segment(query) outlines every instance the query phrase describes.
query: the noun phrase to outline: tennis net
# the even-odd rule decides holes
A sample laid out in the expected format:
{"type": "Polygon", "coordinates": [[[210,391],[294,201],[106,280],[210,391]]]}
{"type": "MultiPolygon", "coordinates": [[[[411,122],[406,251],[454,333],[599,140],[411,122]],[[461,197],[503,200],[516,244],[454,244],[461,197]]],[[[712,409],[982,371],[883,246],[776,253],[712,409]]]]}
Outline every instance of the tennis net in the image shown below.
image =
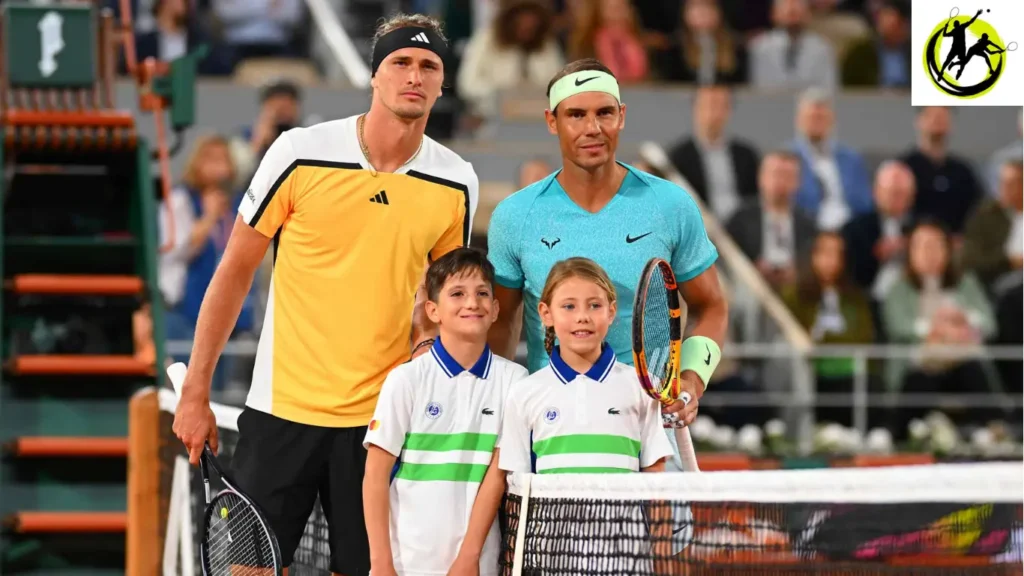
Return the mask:
{"type": "Polygon", "coordinates": [[[612,475],[512,475],[503,511],[503,566],[514,575],[645,574],[852,574],[1021,574],[1021,524],[1024,495],[1024,467],[1018,462],[914,466],[883,468],[612,475]]]}
{"type": "MultiPolygon", "coordinates": [[[[1024,466],[1018,462],[856,469],[607,475],[511,475],[507,495],[499,513],[503,537],[502,566],[504,575],[721,574],[768,575],[790,574],[867,575],[875,574],[968,575],[1022,574],[1022,503],[1024,499],[1024,466]]],[[[172,391],[160,389],[158,439],[161,573],[167,576],[201,576],[197,545],[204,503],[201,479],[171,429],[176,400],[172,391]]],[[[325,520],[317,502],[290,570],[290,576],[328,576],[330,554],[325,520]]],[[[221,457],[228,470],[237,438],[238,408],[213,404],[220,432],[221,457]]]]}

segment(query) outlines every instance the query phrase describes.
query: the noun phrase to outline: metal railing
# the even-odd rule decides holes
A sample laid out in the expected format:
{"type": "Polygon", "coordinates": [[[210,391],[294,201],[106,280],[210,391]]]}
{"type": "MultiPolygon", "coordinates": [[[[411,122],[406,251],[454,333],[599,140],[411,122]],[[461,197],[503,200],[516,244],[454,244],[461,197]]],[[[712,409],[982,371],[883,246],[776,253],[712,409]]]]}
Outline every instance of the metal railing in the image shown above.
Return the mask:
{"type": "MultiPolygon", "coordinates": [[[[785,418],[795,425],[795,438],[802,449],[809,449],[813,439],[815,407],[851,407],[853,427],[862,433],[867,433],[869,407],[898,404],[902,407],[932,408],[947,405],[955,401],[958,406],[969,408],[1015,408],[1022,405],[1022,397],[994,390],[989,393],[961,394],[953,396],[941,393],[900,393],[892,392],[872,393],[870,389],[868,363],[873,360],[913,360],[926,351],[928,356],[951,360],[1024,361],[1024,348],[1013,346],[993,346],[969,349],[954,346],[858,345],[819,345],[804,351],[787,344],[729,343],[723,349],[723,360],[758,361],[785,361],[790,369],[785,375],[775,374],[777,380],[781,378],[786,385],[780,388],[777,382],[766,382],[771,375],[763,377],[764,390],[750,393],[729,392],[716,397],[713,386],[701,402],[707,406],[750,407],[774,407],[787,412],[785,418]],[[851,393],[818,393],[815,370],[810,365],[813,360],[826,358],[851,360],[853,364],[851,393]]],[[[239,356],[255,356],[256,341],[230,341],[224,354],[239,356]]],[[[191,351],[191,341],[167,341],[167,353],[172,357],[187,356],[191,351]]],[[[516,360],[525,364],[526,344],[522,341],[517,348],[516,360]]]]}

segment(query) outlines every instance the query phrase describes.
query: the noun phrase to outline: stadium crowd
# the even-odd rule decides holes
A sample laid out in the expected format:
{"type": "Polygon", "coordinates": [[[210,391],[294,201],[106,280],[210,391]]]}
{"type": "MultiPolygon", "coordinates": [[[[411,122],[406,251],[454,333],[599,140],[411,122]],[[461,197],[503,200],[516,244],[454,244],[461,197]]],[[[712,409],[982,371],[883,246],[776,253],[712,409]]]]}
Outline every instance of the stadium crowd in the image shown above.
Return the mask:
{"type": "MultiPolygon", "coordinates": [[[[666,82],[697,86],[691,130],[667,148],[671,161],[777,293],[816,342],[828,344],[937,344],[978,347],[987,344],[1020,344],[1024,233],[1020,115],[1016,131],[991,136],[1007,143],[983,166],[949,153],[956,113],[940,107],[916,109],[917,140],[873,170],[862,154],[834,134],[833,92],[845,88],[907,89],[912,65],[908,0],[563,0],[415,0],[380,4],[440,15],[459,60],[448,76],[458,113],[456,137],[468,136],[496,113],[496,95],[507,88],[543,90],[567,60],[595,56],[612,69],[622,84],[666,82]],[[759,150],[743,138],[743,127],[730,124],[734,88],[741,87],[798,92],[794,136],[780,133],[776,149],[759,150]]],[[[169,202],[161,205],[161,225],[172,211],[177,247],[161,256],[160,282],[168,310],[167,339],[190,341],[202,298],[225,246],[240,199],[262,155],[280,133],[304,123],[301,87],[286,80],[263,86],[257,120],[234,133],[208,135],[196,141],[169,202]]],[[[230,75],[248,59],[259,57],[311,58],[308,18],[303,0],[213,0],[196,4],[183,0],[137,1],[141,17],[136,42],[139,55],[171,59],[204,42],[214,46],[199,68],[203,75],[230,75]]],[[[872,390],[948,393],[1003,392],[1020,398],[1022,377],[1020,362],[964,361],[924,355],[912,361],[892,360],[870,368],[872,390]]],[[[236,340],[256,339],[269,285],[269,257],[235,327],[236,340]]],[[[821,359],[814,366],[819,392],[850,392],[855,370],[851,359],[821,359]]],[[[761,390],[755,374],[722,368],[716,390],[761,390]]],[[[518,188],[540,180],[558,166],[539,158],[523,165],[518,188]]],[[[959,421],[977,423],[1007,416],[999,409],[953,410],[959,421]]],[[[219,388],[234,380],[247,382],[246,366],[222,361],[219,388]]],[[[817,417],[850,425],[850,410],[820,409],[817,417]]],[[[924,410],[902,410],[893,426],[897,436],[924,410]]],[[[747,338],[733,329],[734,342],[747,338]]]]}

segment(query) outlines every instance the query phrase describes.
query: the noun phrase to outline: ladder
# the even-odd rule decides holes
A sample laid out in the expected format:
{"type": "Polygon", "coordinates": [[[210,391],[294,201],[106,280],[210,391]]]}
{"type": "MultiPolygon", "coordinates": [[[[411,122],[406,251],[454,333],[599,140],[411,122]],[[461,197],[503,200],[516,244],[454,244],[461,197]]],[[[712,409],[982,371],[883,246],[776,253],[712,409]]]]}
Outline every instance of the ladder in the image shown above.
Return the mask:
{"type": "MultiPolygon", "coordinates": [[[[0,277],[3,283],[3,303],[0,309],[0,447],[0,574],[125,574],[128,400],[137,389],[157,384],[165,362],[162,341],[163,315],[157,280],[157,192],[150,166],[154,157],[147,141],[137,134],[134,114],[115,108],[113,82],[118,42],[111,12],[88,2],[38,4],[6,1],[0,4],[0,193],[4,206],[0,222],[0,277]],[[151,333],[137,334],[139,326],[151,325],[151,333]]],[[[194,61],[186,58],[161,69],[170,78],[157,78],[149,61],[149,109],[161,114],[172,92],[184,94],[170,116],[176,130],[191,124],[194,61]]]]}

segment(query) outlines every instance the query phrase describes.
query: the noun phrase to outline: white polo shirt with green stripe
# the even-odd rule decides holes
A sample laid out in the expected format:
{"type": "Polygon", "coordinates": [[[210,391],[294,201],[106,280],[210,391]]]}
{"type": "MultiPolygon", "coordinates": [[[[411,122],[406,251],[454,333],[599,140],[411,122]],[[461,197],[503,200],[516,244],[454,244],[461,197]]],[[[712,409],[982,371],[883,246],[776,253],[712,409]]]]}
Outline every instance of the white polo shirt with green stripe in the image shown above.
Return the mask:
{"type": "Polygon", "coordinates": [[[660,405],[642,392],[633,368],[616,360],[612,348],[605,343],[599,360],[584,374],[579,374],[561,359],[558,346],[554,349],[548,366],[534,373],[513,387],[506,403],[500,447],[499,467],[510,472],[563,473],[619,473],[636,472],[674,454],[663,429],[660,405]],[[531,461],[535,455],[535,471],[531,461]]]}
{"type": "MultiPolygon", "coordinates": [[[[446,351],[439,337],[429,352],[396,368],[386,377],[363,446],[373,444],[398,457],[390,489],[390,536],[395,568],[399,576],[445,575],[454,561],[464,538],[476,494],[488,468],[501,429],[505,399],[513,384],[527,376],[526,368],[493,355],[488,347],[472,367],[465,369],[446,351]]],[[[496,519],[487,537],[480,561],[480,576],[497,575],[500,538],[496,519]]]]}

